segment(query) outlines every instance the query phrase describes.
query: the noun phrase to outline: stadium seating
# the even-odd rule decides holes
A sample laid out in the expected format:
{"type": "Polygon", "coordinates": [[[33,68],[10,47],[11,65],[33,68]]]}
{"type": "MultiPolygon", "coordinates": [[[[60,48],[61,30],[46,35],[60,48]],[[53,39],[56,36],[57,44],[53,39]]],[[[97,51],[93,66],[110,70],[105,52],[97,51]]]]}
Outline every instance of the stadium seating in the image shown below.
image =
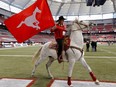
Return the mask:
{"type": "Polygon", "coordinates": [[[104,31],[108,32],[113,31],[113,25],[111,24],[106,24],[108,25],[103,25],[93,26],[91,30],[94,31],[101,31],[99,32],[104,31]]]}
{"type": "Polygon", "coordinates": [[[98,31],[103,31],[104,30],[104,26],[102,25],[98,25],[97,27],[98,31]]]}
{"type": "MultiPolygon", "coordinates": [[[[107,24],[105,25],[100,25],[94,26],[90,29],[92,30],[83,30],[83,33],[87,34],[85,33],[90,33],[90,31],[93,33],[97,33],[95,32],[99,33],[104,32],[104,31],[108,33],[109,32],[113,31],[113,25],[111,24],[107,24]]],[[[40,43],[45,42],[43,43],[50,41],[54,41],[55,40],[53,34],[52,36],[49,32],[49,34],[45,32],[46,33],[41,33],[36,35],[29,39],[32,41],[38,43],[40,43]]],[[[9,41],[16,42],[16,39],[7,31],[9,30],[1,29],[0,30],[0,41],[7,42],[11,42],[9,41]]],[[[92,40],[101,41],[114,41],[114,38],[115,36],[111,34],[107,34],[103,35],[104,34],[100,35],[99,34],[97,35],[93,35],[90,37],[92,40]]]]}
{"type": "Polygon", "coordinates": [[[5,19],[1,16],[0,17],[0,22],[3,23],[5,19]]]}
{"type": "Polygon", "coordinates": [[[115,41],[115,37],[114,39],[115,35],[109,34],[106,35],[99,35],[95,36],[97,35],[93,35],[89,38],[91,38],[91,40],[102,41],[115,41]]]}
{"type": "Polygon", "coordinates": [[[54,40],[54,36],[52,35],[43,34],[39,34],[34,36],[29,40],[31,40],[35,42],[40,42],[38,43],[44,42],[53,41],[54,40]]]}
{"type": "Polygon", "coordinates": [[[113,25],[111,24],[106,25],[104,26],[106,31],[109,31],[107,32],[112,31],[113,31],[113,25]]]}

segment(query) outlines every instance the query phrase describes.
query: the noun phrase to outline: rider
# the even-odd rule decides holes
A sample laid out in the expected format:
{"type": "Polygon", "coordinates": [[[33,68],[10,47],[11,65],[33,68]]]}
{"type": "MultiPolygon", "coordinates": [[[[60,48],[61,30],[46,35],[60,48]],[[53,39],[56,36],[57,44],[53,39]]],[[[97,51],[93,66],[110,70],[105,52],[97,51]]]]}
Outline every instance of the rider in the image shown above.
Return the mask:
{"type": "Polygon", "coordinates": [[[55,25],[51,30],[51,32],[54,32],[55,38],[58,45],[58,53],[57,51],[58,57],[58,61],[59,63],[63,62],[62,56],[63,44],[62,46],[63,42],[63,37],[64,39],[63,31],[67,31],[65,30],[66,28],[64,24],[64,22],[65,18],[62,16],[60,16],[58,20],[57,20],[55,25]]]}

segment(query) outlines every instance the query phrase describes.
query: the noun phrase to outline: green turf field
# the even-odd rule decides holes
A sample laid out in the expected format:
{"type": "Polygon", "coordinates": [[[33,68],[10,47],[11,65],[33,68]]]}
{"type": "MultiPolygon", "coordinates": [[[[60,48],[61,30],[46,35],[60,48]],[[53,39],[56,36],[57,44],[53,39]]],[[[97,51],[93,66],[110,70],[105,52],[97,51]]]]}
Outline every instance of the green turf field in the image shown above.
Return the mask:
{"type": "MultiPolygon", "coordinates": [[[[39,49],[39,46],[31,46],[27,47],[12,49],[0,49],[0,78],[6,77],[15,78],[32,78],[31,75],[31,73],[33,65],[32,60],[31,58],[34,53],[39,49]]],[[[99,80],[108,81],[115,81],[116,83],[116,45],[110,46],[105,46],[101,45],[103,46],[98,46],[98,51],[96,52],[85,52],[85,58],[87,62],[90,66],[96,75],[99,80]]],[[[31,87],[46,87],[46,86],[50,81],[50,80],[47,75],[47,71],[46,70],[45,65],[47,61],[43,62],[40,66],[39,65],[35,74],[36,79],[37,79],[33,86],[31,87]]],[[[63,68],[63,64],[58,64],[56,60],[51,67],[52,74],[53,74],[55,78],[65,79],[67,78],[68,64],[69,63],[64,63],[64,70],[63,68]]],[[[77,62],[74,69],[72,78],[74,79],[85,80],[91,80],[91,79],[88,73],[80,63],[81,62],[77,62]]]]}

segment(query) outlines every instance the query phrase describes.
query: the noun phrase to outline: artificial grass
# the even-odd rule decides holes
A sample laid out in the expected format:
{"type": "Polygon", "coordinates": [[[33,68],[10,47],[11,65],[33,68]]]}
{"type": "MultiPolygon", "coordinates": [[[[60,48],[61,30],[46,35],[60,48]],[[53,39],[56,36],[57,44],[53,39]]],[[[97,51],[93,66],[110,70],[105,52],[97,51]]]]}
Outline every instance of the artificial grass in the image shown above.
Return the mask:
{"type": "MultiPolygon", "coordinates": [[[[98,50],[98,52],[85,52],[85,56],[101,56],[101,58],[102,59],[93,58],[95,57],[88,59],[90,58],[85,58],[87,62],[90,66],[95,74],[99,80],[108,81],[116,81],[116,59],[112,57],[116,57],[116,55],[111,53],[107,53],[103,51],[100,51],[99,49],[102,49],[110,51],[116,52],[116,47],[115,45],[113,46],[98,46],[98,50]],[[102,58],[102,56],[109,56],[112,58],[104,59],[106,58],[102,58]]],[[[31,77],[31,73],[33,66],[33,64],[31,60],[32,60],[30,56],[29,57],[17,56],[0,56],[0,78],[6,77],[13,78],[33,78],[31,77]]],[[[35,76],[37,80],[36,81],[32,87],[46,87],[48,83],[49,83],[51,79],[48,78],[47,72],[45,66],[47,60],[38,66],[38,67],[36,71],[35,76]]],[[[39,46],[30,46],[32,47],[18,48],[16,49],[0,50],[0,55],[33,55],[39,48],[39,46]]],[[[62,69],[63,67],[63,63],[59,65],[57,61],[55,61],[50,68],[50,69],[52,73],[55,78],[63,79],[67,79],[68,67],[68,63],[64,63],[64,69],[62,69]]],[[[72,78],[72,79],[85,80],[91,80],[91,79],[88,72],[86,70],[80,63],[81,62],[76,62],[73,73],[72,78]]]]}

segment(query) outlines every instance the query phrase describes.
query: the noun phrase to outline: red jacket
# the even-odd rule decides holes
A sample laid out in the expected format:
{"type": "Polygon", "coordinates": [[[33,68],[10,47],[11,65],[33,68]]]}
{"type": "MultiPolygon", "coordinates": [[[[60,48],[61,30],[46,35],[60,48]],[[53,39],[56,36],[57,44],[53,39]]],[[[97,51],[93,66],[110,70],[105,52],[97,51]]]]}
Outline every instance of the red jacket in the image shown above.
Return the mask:
{"type": "Polygon", "coordinates": [[[51,32],[54,32],[55,38],[56,39],[61,39],[65,36],[63,36],[63,31],[66,31],[65,28],[64,24],[63,26],[59,26],[57,23],[55,29],[51,29],[51,32]]]}

